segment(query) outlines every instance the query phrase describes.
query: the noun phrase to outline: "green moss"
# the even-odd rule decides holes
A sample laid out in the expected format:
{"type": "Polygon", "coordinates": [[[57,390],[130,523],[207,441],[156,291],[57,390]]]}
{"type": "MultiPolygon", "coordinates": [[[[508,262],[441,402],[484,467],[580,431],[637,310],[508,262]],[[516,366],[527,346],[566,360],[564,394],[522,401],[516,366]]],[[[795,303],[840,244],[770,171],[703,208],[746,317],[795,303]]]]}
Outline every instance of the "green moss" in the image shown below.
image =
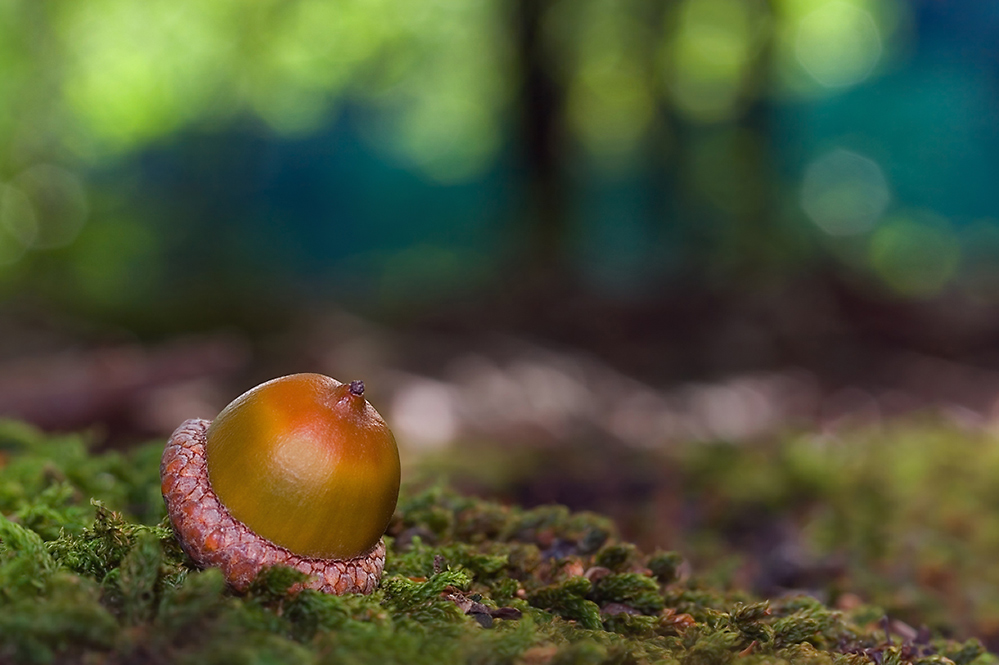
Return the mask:
{"type": "Polygon", "coordinates": [[[683,563],[683,558],[678,552],[664,552],[660,551],[653,554],[648,561],[648,566],[653,576],[660,582],[664,584],[668,584],[678,580],[680,568],[683,563]]]}
{"type": "Polygon", "coordinates": [[[664,601],[656,581],[650,577],[635,573],[610,574],[598,580],[594,585],[590,597],[599,605],[606,605],[610,603],[618,603],[626,605],[646,614],[652,614],[664,610],[664,601]]]}
{"type": "Polygon", "coordinates": [[[595,630],[601,628],[600,609],[598,605],[586,598],[592,588],[590,581],[582,577],[572,577],[564,582],[539,589],[529,597],[529,604],[552,613],[564,619],[577,622],[583,627],[595,630]]]}
{"type": "Polygon", "coordinates": [[[121,628],[109,611],[102,605],[100,589],[97,583],[60,570],[48,576],[36,595],[19,595],[3,603],[3,610],[0,614],[0,654],[16,662],[49,662],[58,654],[65,655],[89,651],[106,652],[113,649],[121,628]]]}
{"type": "MultiPolygon", "coordinates": [[[[468,663],[483,665],[578,663],[774,664],[947,663],[986,665],[997,661],[976,641],[958,642],[936,633],[932,644],[914,646],[886,640],[878,609],[862,606],[843,613],[805,595],[763,599],[708,583],[711,571],[685,579],[683,558],[675,552],[645,553],[616,537],[612,523],[602,516],[550,506],[526,510],[458,495],[440,486],[404,496],[389,531],[386,577],[372,596],[332,596],[295,588],[303,575],[282,567],[263,572],[244,595],[233,594],[217,570],[194,570],[162,520],[157,473],[160,445],[154,444],[127,454],[90,455],[82,437],[48,437],[11,422],[0,429],[0,662],[357,663],[468,663]]],[[[804,493],[812,466],[794,458],[801,475],[767,491],[768,502],[780,492],[804,493]]]]}
{"type": "Polygon", "coordinates": [[[639,557],[637,548],[632,543],[613,543],[599,550],[594,559],[595,566],[605,567],[614,572],[622,572],[633,566],[637,563],[639,557]]]}

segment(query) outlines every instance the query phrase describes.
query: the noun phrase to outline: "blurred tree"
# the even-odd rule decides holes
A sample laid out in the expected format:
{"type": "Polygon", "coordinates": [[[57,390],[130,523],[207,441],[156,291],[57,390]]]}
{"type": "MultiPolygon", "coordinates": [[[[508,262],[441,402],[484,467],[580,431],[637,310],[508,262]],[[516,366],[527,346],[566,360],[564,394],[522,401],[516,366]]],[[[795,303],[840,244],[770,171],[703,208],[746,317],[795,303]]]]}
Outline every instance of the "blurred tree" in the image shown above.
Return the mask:
{"type": "Polygon", "coordinates": [[[536,269],[560,270],[565,268],[565,203],[564,166],[561,162],[564,145],[561,116],[564,108],[564,93],[547,66],[544,20],[551,10],[552,0],[518,0],[516,5],[518,61],[520,71],[519,122],[522,139],[520,152],[524,163],[529,205],[524,218],[531,224],[526,236],[531,246],[525,254],[527,265],[536,269]]]}

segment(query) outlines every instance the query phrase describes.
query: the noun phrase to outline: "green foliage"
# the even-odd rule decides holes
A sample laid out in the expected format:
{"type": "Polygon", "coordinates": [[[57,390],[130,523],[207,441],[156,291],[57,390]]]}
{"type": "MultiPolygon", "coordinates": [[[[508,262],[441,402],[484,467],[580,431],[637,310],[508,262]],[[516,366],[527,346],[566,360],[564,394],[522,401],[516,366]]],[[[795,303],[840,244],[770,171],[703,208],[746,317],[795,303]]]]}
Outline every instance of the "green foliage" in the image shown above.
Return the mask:
{"type": "Polygon", "coordinates": [[[386,573],[379,590],[370,596],[333,596],[299,588],[302,573],[281,567],[263,571],[243,596],[229,590],[218,570],[194,570],[167,527],[141,498],[155,493],[157,457],[144,450],[128,456],[88,454],[80,438],[46,439],[30,432],[5,448],[10,454],[0,473],[5,498],[0,516],[0,662],[357,663],[467,663],[478,665],[581,663],[677,663],[697,665],[773,663],[858,664],[862,662],[979,665],[997,662],[977,641],[954,642],[940,636],[919,648],[886,641],[877,610],[861,607],[844,614],[804,595],[765,600],[705,585],[703,578],[679,579],[683,558],[670,551],[646,556],[635,545],[618,541],[607,519],[551,506],[526,510],[460,496],[439,487],[404,497],[386,539],[389,550],[386,573]],[[63,468],[72,461],[101,479],[63,468]],[[47,476],[33,477],[27,470],[51,470],[47,476]]]}

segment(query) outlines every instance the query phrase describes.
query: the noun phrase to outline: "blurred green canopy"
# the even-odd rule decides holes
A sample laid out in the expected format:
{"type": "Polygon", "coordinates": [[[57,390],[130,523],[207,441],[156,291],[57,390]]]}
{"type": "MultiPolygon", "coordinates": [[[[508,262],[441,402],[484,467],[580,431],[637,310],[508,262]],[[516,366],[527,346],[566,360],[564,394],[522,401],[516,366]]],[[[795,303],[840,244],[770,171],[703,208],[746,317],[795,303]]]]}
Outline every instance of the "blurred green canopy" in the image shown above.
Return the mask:
{"type": "MultiPolygon", "coordinates": [[[[369,183],[373,199],[398,197],[398,223],[383,235],[414,226],[373,269],[378,277],[432,291],[474,265],[484,265],[495,282],[510,252],[543,262],[559,257],[592,280],[630,290],[692,268],[701,275],[794,270],[829,258],[898,297],[932,297],[959,279],[987,285],[995,262],[968,247],[996,246],[996,223],[990,211],[949,210],[949,198],[920,200],[939,163],[912,174],[893,150],[907,142],[868,118],[894,118],[914,132],[937,118],[928,110],[903,117],[904,93],[890,109],[862,96],[914,68],[922,3],[899,0],[454,0],[262,0],[249,5],[231,0],[0,0],[0,277],[10,289],[68,293],[66,300],[112,304],[138,297],[161,284],[170,248],[212,235],[218,216],[208,204],[175,208],[190,192],[158,190],[163,174],[142,169],[148,154],[179,154],[198,165],[186,177],[217,182],[219,192],[263,189],[222,157],[217,137],[236,143],[300,146],[325,142],[346,117],[362,161],[341,150],[339,172],[357,172],[355,183],[369,183]],[[460,191],[479,192],[440,233],[430,232],[440,202],[460,191]],[[416,212],[381,174],[401,171],[426,193],[416,212]],[[449,243],[448,237],[483,234],[498,214],[505,242],[449,243]],[[419,272],[432,263],[444,277],[428,287],[400,265],[419,272]],[[859,117],[852,129],[839,120],[859,117]]],[[[261,215],[275,230],[261,242],[273,245],[315,219],[343,225],[327,206],[295,214],[261,215]]],[[[344,270],[385,247],[361,243],[328,260],[344,270]]],[[[954,108],[976,109],[977,80],[951,93],[954,108]]],[[[975,145],[974,135],[936,145],[938,155],[964,154],[975,145]]],[[[278,150],[273,158],[283,170],[299,155],[278,150]]],[[[954,80],[946,68],[933,81],[954,80]]],[[[934,67],[952,62],[930,54],[934,67]]],[[[294,198],[290,189],[271,198],[294,198]]],[[[970,72],[971,61],[953,65],[970,72]]]]}

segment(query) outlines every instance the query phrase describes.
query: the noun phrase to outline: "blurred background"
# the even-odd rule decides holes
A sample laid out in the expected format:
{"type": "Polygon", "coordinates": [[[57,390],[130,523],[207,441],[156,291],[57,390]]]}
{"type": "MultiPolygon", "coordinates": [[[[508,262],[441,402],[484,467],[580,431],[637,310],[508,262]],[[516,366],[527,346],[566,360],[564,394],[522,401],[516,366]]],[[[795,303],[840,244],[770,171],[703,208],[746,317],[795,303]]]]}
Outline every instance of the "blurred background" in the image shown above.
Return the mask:
{"type": "MultiPolygon", "coordinates": [[[[445,477],[465,489],[531,504],[550,500],[609,512],[641,544],[682,546],[676,530],[702,520],[672,490],[707,491],[661,458],[694,441],[752,445],[807,431],[812,451],[855,427],[876,438],[897,417],[931,413],[935,424],[990,439],[999,419],[999,4],[982,0],[302,0],[0,0],[0,413],[52,431],[87,429],[96,448],[121,447],[166,435],[186,417],[211,417],[232,398],[262,380],[301,370],[367,381],[370,398],[394,428],[412,478],[445,477]]],[[[796,500],[825,464],[814,456],[780,500],[796,500]]],[[[762,549],[799,541],[771,519],[762,549]]],[[[760,514],[749,512],[729,541],[741,546],[760,514]]],[[[825,575],[840,559],[819,558],[801,570],[825,575]]],[[[738,579],[776,585],[757,568],[738,579]]],[[[765,473],[746,492],[768,489],[765,473]]]]}

